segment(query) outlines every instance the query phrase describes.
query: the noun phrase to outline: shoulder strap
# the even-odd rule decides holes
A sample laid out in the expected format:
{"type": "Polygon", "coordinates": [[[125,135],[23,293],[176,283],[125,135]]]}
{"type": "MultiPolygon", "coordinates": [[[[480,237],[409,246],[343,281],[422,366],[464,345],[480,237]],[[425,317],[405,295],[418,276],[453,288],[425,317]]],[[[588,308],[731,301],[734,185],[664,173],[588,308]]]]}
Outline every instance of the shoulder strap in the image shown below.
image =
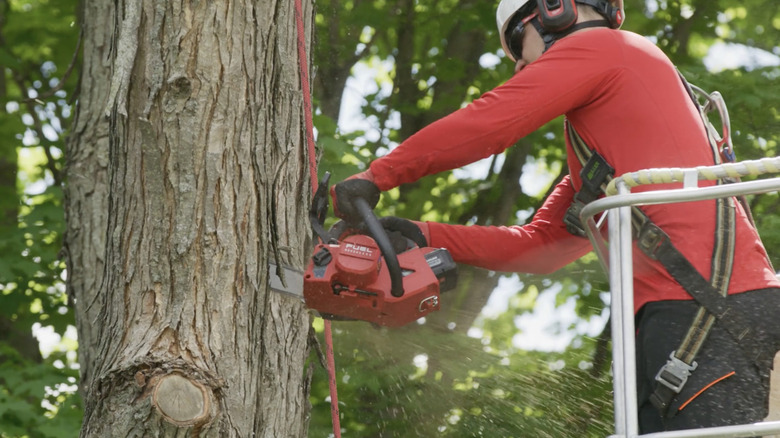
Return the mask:
{"type": "MultiPolygon", "coordinates": [[[[736,158],[731,140],[731,133],[730,120],[725,102],[719,92],[708,93],[700,88],[690,84],[680,71],[676,71],[690,98],[698,110],[712,151],[715,164],[720,164],[724,161],[735,162],[736,158]],[[707,112],[716,109],[723,124],[723,131],[720,135],[707,116],[707,112]],[[700,104],[695,94],[697,93],[707,101],[704,105],[700,104]]],[[[735,206],[733,199],[738,201],[751,225],[756,226],[750,206],[745,196],[742,195],[728,199],[730,206],[735,206]]],[[[732,183],[741,181],[739,177],[729,177],[718,181],[718,184],[732,183]]],[[[775,271],[770,258],[767,253],[766,260],[772,270],[775,271]]]]}
{"type": "MultiPolygon", "coordinates": [[[[593,161],[602,162],[609,166],[604,159],[587,145],[566,117],[564,120],[564,129],[575,155],[582,166],[581,174],[583,182],[583,189],[587,186],[586,182],[590,178],[585,174],[593,161]]],[[[579,216],[581,209],[584,204],[595,199],[595,195],[584,197],[579,196],[580,192],[575,195],[575,200],[564,218],[568,230],[573,234],[581,236],[585,236],[585,230],[581,223],[579,216]],[[578,202],[580,198],[584,198],[585,203],[578,202]]],[[[632,228],[635,238],[643,224],[648,220],[643,211],[638,207],[634,206],[632,209],[632,228]]],[[[613,172],[607,172],[597,184],[598,189],[600,194],[604,193],[608,184],[613,178],[613,172]]]]}

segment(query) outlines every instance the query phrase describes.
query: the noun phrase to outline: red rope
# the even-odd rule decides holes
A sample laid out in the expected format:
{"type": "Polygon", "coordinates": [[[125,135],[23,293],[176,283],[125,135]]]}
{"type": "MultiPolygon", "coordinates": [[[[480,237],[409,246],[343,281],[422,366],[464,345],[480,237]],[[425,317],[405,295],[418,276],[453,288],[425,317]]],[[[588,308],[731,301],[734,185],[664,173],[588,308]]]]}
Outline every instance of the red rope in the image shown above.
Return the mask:
{"type": "Polygon", "coordinates": [[[316,191],[318,183],[318,177],[315,146],[313,134],[312,107],[308,73],[305,32],[302,9],[302,0],[295,0],[295,15],[297,27],[297,44],[299,59],[300,73],[304,104],[305,132],[309,158],[309,166],[311,177],[312,190],[316,191]]]}
{"type": "MultiPolygon", "coordinates": [[[[305,133],[308,151],[312,190],[316,192],[318,179],[315,144],[313,134],[312,108],[307,64],[308,60],[306,51],[305,32],[302,9],[302,0],[295,0],[295,16],[297,28],[297,42],[302,90],[304,103],[305,133]]],[[[324,320],[324,335],[326,346],[326,356],[329,385],[331,410],[334,438],[341,438],[340,418],[339,414],[335,367],[331,324],[330,320],[324,320]]]]}
{"type": "Polygon", "coordinates": [[[336,383],[335,365],[333,347],[331,325],[331,321],[327,320],[324,320],[324,333],[326,345],[326,351],[329,385],[331,399],[330,403],[334,437],[337,438],[341,438],[340,421],[337,390],[336,383]]]}

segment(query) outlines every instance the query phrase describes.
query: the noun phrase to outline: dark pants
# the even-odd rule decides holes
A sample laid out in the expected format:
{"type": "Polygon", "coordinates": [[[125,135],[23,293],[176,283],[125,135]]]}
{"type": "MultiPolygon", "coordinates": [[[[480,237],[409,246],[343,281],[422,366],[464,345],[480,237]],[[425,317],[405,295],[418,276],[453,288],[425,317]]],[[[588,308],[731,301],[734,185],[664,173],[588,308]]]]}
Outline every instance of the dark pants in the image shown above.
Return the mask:
{"type": "MultiPolygon", "coordinates": [[[[769,388],[768,370],[759,370],[730,335],[716,322],[695,360],[699,364],[685,386],[672,403],[669,412],[664,417],[648,400],[655,387],[655,376],[684,337],[698,309],[698,305],[693,301],[664,301],[645,304],[637,315],[637,375],[640,434],[653,432],[744,424],[762,421],[767,416],[769,388]]],[[[728,296],[732,305],[746,314],[755,327],[774,335],[772,351],[776,351],[780,346],[780,289],[765,289],[728,296]]]]}

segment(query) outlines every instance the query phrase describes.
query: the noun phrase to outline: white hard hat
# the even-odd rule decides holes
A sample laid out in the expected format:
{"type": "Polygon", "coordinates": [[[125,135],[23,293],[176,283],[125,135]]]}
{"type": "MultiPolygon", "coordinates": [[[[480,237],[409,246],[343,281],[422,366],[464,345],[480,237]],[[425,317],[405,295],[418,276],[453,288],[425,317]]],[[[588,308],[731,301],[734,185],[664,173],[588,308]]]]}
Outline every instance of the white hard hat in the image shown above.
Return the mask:
{"type": "Polygon", "coordinates": [[[505,53],[510,59],[515,60],[509,49],[508,43],[506,40],[506,31],[512,17],[522,8],[531,2],[536,3],[536,0],[501,0],[497,8],[496,17],[497,26],[502,47],[505,53]]]}
{"type": "Polygon", "coordinates": [[[507,30],[513,17],[523,9],[527,16],[534,8],[539,7],[541,12],[539,20],[542,29],[552,32],[561,32],[572,28],[576,21],[576,4],[581,4],[591,6],[604,17],[610,27],[614,29],[620,28],[625,17],[623,0],[568,0],[558,3],[558,9],[567,9],[573,13],[566,14],[550,13],[547,7],[543,0],[501,0],[497,8],[496,15],[497,26],[502,47],[505,53],[512,61],[516,61],[515,57],[510,50],[507,38],[507,30]],[[561,18],[565,21],[557,20],[561,18]]]}

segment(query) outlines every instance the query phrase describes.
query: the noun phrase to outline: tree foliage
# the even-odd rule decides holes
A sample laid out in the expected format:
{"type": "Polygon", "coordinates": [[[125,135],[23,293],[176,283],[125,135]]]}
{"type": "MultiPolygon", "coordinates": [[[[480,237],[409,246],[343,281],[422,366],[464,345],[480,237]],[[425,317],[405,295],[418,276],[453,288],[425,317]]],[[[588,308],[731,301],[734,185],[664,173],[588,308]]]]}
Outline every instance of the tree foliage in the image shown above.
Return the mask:
{"type": "Polygon", "coordinates": [[[62,206],[61,174],[64,140],[73,102],[75,56],[78,38],[74,2],[62,0],[2,0],[0,4],[0,121],[0,194],[0,436],[56,437],[77,432],[81,415],[80,400],[73,395],[79,372],[74,367],[76,346],[63,343],[42,355],[32,329],[44,328],[61,338],[73,321],[73,314],[68,306],[63,283],[64,265],[60,255],[64,225],[62,206]]]}
{"type": "MultiPolygon", "coordinates": [[[[444,297],[443,309],[422,323],[395,330],[379,329],[363,323],[334,322],[341,422],[346,435],[371,437],[412,436],[607,436],[611,429],[608,333],[603,332],[609,288],[593,255],[549,276],[508,275],[460,267],[460,288],[444,297]],[[518,341],[531,332],[527,321],[538,321],[534,314],[550,319],[546,340],[562,339],[565,347],[528,349],[518,341]],[[553,301],[556,311],[540,311],[543,302],[553,301]]],[[[63,230],[61,176],[64,139],[78,90],[71,69],[79,41],[75,2],[66,0],[0,0],[0,245],[0,436],[74,436],[79,426],[79,399],[71,395],[77,382],[73,346],[41,356],[32,328],[48,327],[62,337],[73,320],[62,281],[66,274],[59,253],[63,230]]],[[[495,3],[475,0],[317,0],[314,93],[321,170],[332,171],[335,182],[359,170],[421,128],[494,87],[510,76],[513,67],[502,55],[495,29],[495,3]]],[[[690,81],[707,90],[720,90],[728,104],[738,159],[777,156],[780,125],[779,61],[780,4],[774,0],[626,0],[626,28],[658,43],[690,81]]],[[[464,224],[522,224],[537,210],[550,186],[566,172],[559,119],[527,137],[501,155],[470,167],[468,172],[446,172],[385,193],[378,209],[379,214],[464,224]]],[[[780,267],[780,199],[776,193],[750,198],[762,237],[776,265],[780,267]]],[[[327,436],[331,427],[326,372],[318,365],[311,394],[312,410],[310,436],[327,436]]]]}

